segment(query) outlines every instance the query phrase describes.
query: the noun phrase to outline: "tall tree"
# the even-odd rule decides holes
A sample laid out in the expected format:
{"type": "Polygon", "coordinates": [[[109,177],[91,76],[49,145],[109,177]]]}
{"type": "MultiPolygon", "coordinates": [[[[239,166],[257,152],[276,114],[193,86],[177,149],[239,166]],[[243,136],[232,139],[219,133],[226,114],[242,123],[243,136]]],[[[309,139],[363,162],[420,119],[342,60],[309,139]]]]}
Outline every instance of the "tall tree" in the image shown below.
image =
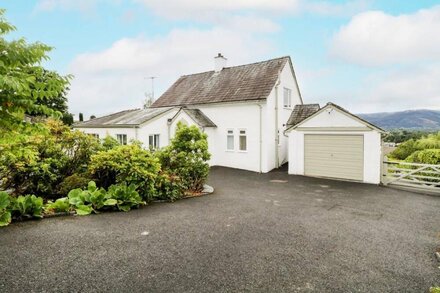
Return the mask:
{"type": "Polygon", "coordinates": [[[4,18],[5,10],[0,8],[0,135],[13,129],[20,125],[29,126],[28,122],[24,119],[26,114],[38,116],[47,116],[62,117],[60,109],[55,109],[49,106],[57,103],[56,100],[60,98],[66,90],[71,76],[61,76],[56,72],[47,70],[42,66],[42,62],[49,59],[48,54],[52,48],[44,44],[37,42],[29,45],[23,38],[10,41],[6,40],[6,36],[11,32],[17,29],[4,18]]]}

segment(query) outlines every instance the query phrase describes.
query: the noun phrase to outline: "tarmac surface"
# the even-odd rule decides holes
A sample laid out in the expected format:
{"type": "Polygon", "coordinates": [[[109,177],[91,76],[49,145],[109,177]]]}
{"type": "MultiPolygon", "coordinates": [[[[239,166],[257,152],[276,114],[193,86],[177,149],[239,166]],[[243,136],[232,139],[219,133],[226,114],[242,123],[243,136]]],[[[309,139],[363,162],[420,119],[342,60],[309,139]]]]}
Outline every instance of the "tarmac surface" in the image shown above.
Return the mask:
{"type": "Polygon", "coordinates": [[[214,194],[175,202],[154,204],[126,213],[118,212],[79,217],[61,217],[15,223],[0,230],[0,292],[189,292],[427,292],[430,286],[440,285],[440,264],[433,254],[440,245],[440,198],[366,184],[343,182],[289,175],[283,170],[262,174],[225,168],[213,167],[208,183],[215,188],[214,194]]]}

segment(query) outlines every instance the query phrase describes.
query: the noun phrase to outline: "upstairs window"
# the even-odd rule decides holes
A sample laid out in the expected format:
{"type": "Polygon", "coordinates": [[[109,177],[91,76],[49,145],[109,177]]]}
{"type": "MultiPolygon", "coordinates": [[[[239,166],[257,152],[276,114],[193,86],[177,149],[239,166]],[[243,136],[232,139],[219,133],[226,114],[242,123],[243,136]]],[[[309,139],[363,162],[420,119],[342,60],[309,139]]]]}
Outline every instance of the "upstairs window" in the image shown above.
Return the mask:
{"type": "Polygon", "coordinates": [[[291,90],[292,89],[284,88],[284,95],[283,104],[284,108],[290,108],[292,107],[291,90]]]}
{"type": "Polygon", "coordinates": [[[227,150],[229,151],[233,151],[234,149],[234,131],[232,130],[228,130],[227,133],[227,150]]]}
{"type": "Polygon", "coordinates": [[[154,135],[149,135],[149,145],[151,148],[158,149],[160,147],[159,134],[152,134],[154,135]]]}
{"type": "Polygon", "coordinates": [[[125,134],[117,134],[116,137],[118,142],[122,145],[126,145],[127,143],[127,135],[125,134]]]}
{"type": "Polygon", "coordinates": [[[246,130],[240,130],[239,133],[239,150],[242,151],[246,151],[247,149],[247,139],[246,130]]]}

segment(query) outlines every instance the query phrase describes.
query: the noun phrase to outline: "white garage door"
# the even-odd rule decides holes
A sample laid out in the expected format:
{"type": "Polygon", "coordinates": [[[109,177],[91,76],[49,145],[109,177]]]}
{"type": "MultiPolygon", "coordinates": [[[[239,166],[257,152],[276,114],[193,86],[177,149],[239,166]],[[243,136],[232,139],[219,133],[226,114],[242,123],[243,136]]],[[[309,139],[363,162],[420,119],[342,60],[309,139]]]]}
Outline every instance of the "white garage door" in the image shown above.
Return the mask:
{"type": "Polygon", "coordinates": [[[305,171],[305,175],[312,176],[318,176],[345,179],[356,180],[363,181],[363,175],[364,152],[363,143],[363,135],[324,135],[306,134],[304,138],[304,150],[305,156],[304,161],[305,171]]]}

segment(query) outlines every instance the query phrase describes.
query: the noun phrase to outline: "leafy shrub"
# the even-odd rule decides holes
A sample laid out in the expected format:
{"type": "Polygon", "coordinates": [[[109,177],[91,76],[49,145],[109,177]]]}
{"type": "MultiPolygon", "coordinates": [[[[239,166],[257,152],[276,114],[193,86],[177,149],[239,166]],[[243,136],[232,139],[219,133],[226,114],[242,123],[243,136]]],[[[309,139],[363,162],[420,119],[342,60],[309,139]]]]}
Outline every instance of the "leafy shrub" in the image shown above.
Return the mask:
{"type": "Polygon", "coordinates": [[[84,175],[74,174],[72,175],[67,177],[63,179],[63,180],[58,187],[58,194],[67,195],[72,189],[83,188],[87,187],[88,183],[89,181],[90,183],[90,178],[86,178],[84,175]]]}
{"type": "Polygon", "coordinates": [[[11,211],[10,206],[11,202],[10,199],[9,194],[1,190],[0,195],[0,227],[9,225],[11,221],[11,211]]]}
{"type": "Polygon", "coordinates": [[[417,140],[412,139],[404,142],[399,145],[391,154],[390,152],[390,157],[400,160],[404,160],[414,153],[414,152],[429,149],[440,149],[440,132],[435,134],[430,134],[421,138],[417,140]]]}
{"type": "Polygon", "coordinates": [[[181,179],[175,175],[171,175],[166,172],[160,172],[156,178],[155,187],[156,191],[155,196],[156,199],[174,201],[181,198],[184,193],[184,188],[181,179]]]}
{"type": "Polygon", "coordinates": [[[181,179],[184,189],[196,192],[202,190],[209,173],[209,165],[207,162],[211,157],[208,151],[207,134],[201,132],[200,129],[195,126],[188,127],[180,122],[177,127],[176,134],[172,140],[170,145],[162,150],[157,152],[157,155],[162,165],[162,169],[170,174],[175,174],[181,179]]]}
{"type": "Polygon", "coordinates": [[[415,146],[415,141],[412,139],[411,139],[400,144],[394,151],[390,153],[390,157],[400,160],[404,160],[405,159],[414,152],[417,151],[416,144],[415,146]]]}
{"type": "Polygon", "coordinates": [[[417,151],[407,157],[405,161],[414,163],[433,164],[435,165],[440,164],[440,149],[427,149],[423,150],[417,151]]]}
{"type": "Polygon", "coordinates": [[[68,193],[68,203],[73,206],[78,215],[87,215],[93,212],[98,212],[99,210],[108,209],[115,207],[122,211],[128,211],[132,208],[140,205],[145,204],[138,192],[136,190],[136,186],[133,184],[128,186],[124,184],[110,186],[107,192],[104,188],[97,188],[95,182],[91,181],[88,185],[87,189],[75,189],[68,193]]]}
{"type": "Polygon", "coordinates": [[[43,198],[32,195],[26,195],[24,196],[18,196],[17,198],[13,198],[12,203],[12,208],[13,216],[17,218],[24,218],[22,217],[31,218],[42,218],[43,206],[43,198]]]}
{"type": "Polygon", "coordinates": [[[116,200],[116,205],[119,210],[126,212],[135,207],[139,207],[139,205],[145,204],[138,192],[136,190],[136,186],[133,184],[129,185],[122,184],[118,185],[114,185],[110,186],[107,193],[106,198],[116,200]]]}
{"type": "Polygon", "coordinates": [[[140,195],[147,201],[151,200],[155,192],[154,186],[157,175],[160,170],[159,160],[152,155],[149,151],[142,149],[138,144],[132,145],[122,145],[106,151],[99,152],[91,157],[91,161],[89,167],[89,171],[92,177],[102,186],[106,188],[115,183],[128,185],[135,184],[138,188],[140,195]]]}
{"type": "Polygon", "coordinates": [[[106,199],[106,191],[102,188],[97,189],[95,182],[90,181],[86,190],[79,189],[75,189],[70,191],[68,195],[69,204],[73,206],[75,210],[78,215],[87,215],[93,212],[97,212],[97,210],[101,209],[105,206],[113,206],[116,204],[116,200],[106,199]]]}
{"type": "Polygon", "coordinates": [[[0,140],[0,152],[3,154],[0,157],[0,189],[12,189],[15,194],[34,194],[48,198],[54,198],[59,197],[58,190],[60,184],[65,178],[75,173],[82,173],[87,169],[87,165],[91,155],[101,149],[102,147],[97,139],[79,131],[72,131],[60,121],[48,120],[45,124],[40,127],[29,132],[7,137],[0,140]]]}
{"type": "Polygon", "coordinates": [[[60,198],[55,201],[56,202],[50,201],[48,201],[46,205],[44,207],[44,212],[47,214],[60,213],[64,212],[65,213],[70,211],[70,207],[69,200],[66,196],[65,198],[60,198]]]}
{"type": "Polygon", "coordinates": [[[110,136],[106,136],[103,140],[102,138],[102,146],[104,150],[109,150],[114,148],[120,145],[118,141],[114,138],[110,136]]]}
{"type": "Polygon", "coordinates": [[[440,132],[436,134],[431,134],[420,139],[416,141],[416,144],[417,148],[421,150],[426,149],[440,149],[440,132]]]}

